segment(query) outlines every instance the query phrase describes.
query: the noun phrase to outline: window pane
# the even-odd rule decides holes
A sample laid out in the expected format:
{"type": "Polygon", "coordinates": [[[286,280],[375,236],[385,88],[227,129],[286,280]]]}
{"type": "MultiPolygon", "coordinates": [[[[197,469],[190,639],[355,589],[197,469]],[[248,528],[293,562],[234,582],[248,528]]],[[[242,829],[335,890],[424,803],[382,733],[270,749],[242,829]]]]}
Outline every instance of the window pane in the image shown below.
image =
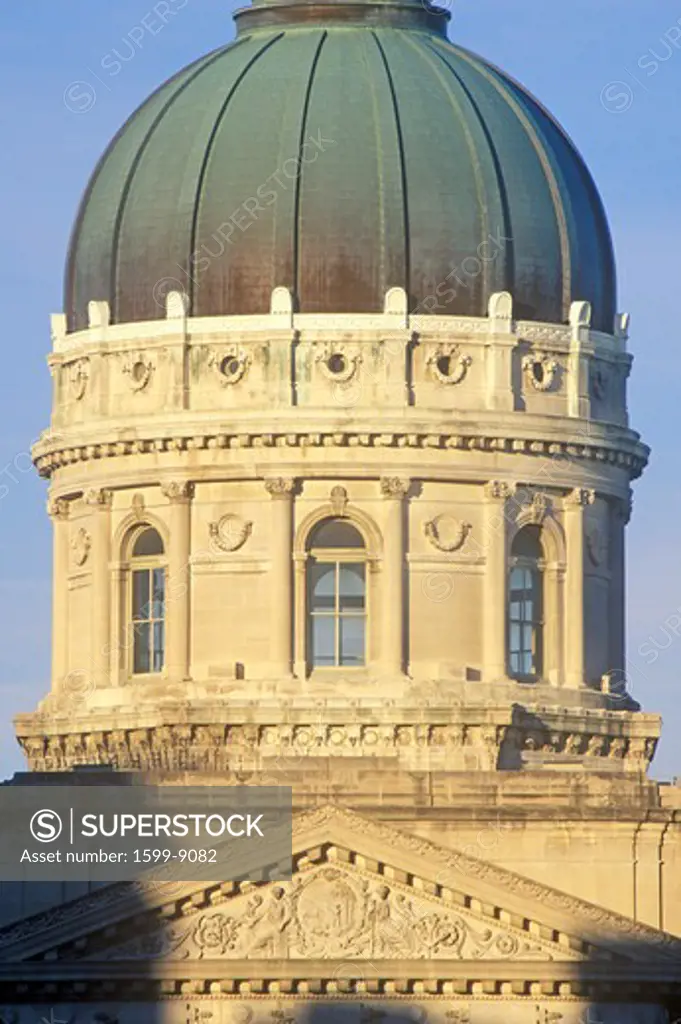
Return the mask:
{"type": "Polygon", "coordinates": [[[164,615],[165,576],[164,568],[154,568],[152,572],[153,600],[152,605],[152,617],[156,619],[161,619],[164,615]]]}
{"type": "Polygon", "coordinates": [[[164,549],[162,539],[156,530],[149,528],[140,533],[134,544],[132,553],[133,557],[146,557],[164,554],[164,549]]]}
{"type": "Polygon", "coordinates": [[[360,666],[365,664],[365,620],[363,616],[344,616],[339,619],[340,633],[340,664],[347,666],[360,666]]]}
{"type": "Polygon", "coordinates": [[[362,536],[356,528],[345,520],[327,520],[319,525],[313,533],[310,539],[310,548],[330,548],[334,549],[343,548],[364,548],[364,542],[362,536]]]}
{"type": "Polygon", "coordinates": [[[336,565],[313,563],[310,568],[311,594],[311,605],[312,611],[333,611],[335,607],[335,593],[336,565]]]}
{"type": "Polygon", "coordinates": [[[337,620],[332,616],[313,616],[312,621],[312,665],[317,666],[335,666],[336,662],[335,647],[335,625],[337,620]]]}
{"type": "Polygon", "coordinates": [[[149,571],[145,570],[138,570],[133,572],[132,603],[132,612],[133,620],[144,620],[149,618],[149,600],[150,596],[149,591],[150,576],[149,571]]]}
{"type": "Polygon", "coordinates": [[[341,611],[354,610],[362,612],[364,609],[365,585],[365,564],[340,564],[339,569],[339,603],[341,611]]]}
{"type": "Polygon", "coordinates": [[[148,623],[137,623],[134,628],[134,646],[133,669],[134,673],[148,673],[150,670],[150,627],[148,623]]]}
{"type": "Polygon", "coordinates": [[[153,671],[158,672],[162,671],[164,663],[164,623],[161,621],[153,624],[153,671]]]}

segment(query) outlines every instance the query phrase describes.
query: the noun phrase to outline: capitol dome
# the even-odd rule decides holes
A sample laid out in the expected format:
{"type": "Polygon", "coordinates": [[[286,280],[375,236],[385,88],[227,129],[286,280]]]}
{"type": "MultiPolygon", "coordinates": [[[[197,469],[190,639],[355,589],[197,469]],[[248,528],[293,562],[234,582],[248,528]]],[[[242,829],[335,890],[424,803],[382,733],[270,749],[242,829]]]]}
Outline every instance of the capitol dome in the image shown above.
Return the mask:
{"type": "Polygon", "coordinates": [[[596,187],[574,145],[539,103],[507,75],[446,39],[447,13],[415,2],[314,3],[284,4],[268,1],[236,13],[237,39],[187,67],[159,89],[135,112],[111,143],[88,186],[76,223],[67,266],[65,306],[69,331],[86,328],[88,301],[108,301],[113,324],[164,318],[167,292],[186,291],[193,317],[268,313],[274,287],[288,288],[300,313],[380,313],[388,288],[404,288],[411,312],[485,317],[491,294],[511,292],[518,318],[567,324],[572,301],[591,302],[594,328],[611,333],[615,311],[615,277],[610,232],[596,187]]]}

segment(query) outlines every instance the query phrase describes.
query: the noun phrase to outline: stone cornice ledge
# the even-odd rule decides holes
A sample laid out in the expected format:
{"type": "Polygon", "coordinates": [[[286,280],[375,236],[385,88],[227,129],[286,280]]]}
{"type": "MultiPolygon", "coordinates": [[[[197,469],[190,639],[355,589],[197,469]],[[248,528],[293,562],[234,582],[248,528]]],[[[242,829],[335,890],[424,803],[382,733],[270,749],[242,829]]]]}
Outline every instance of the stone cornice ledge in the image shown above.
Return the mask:
{"type": "MultiPolygon", "coordinates": [[[[462,450],[577,459],[612,465],[627,471],[632,480],[640,476],[647,463],[650,451],[635,432],[622,428],[601,428],[597,433],[592,424],[589,436],[576,430],[578,421],[561,420],[542,436],[539,431],[515,429],[513,434],[501,427],[488,432],[463,424],[452,428],[442,424],[431,432],[423,430],[423,417],[411,427],[403,425],[391,431],[389,422],[381,429],[335,428],[305,431],[267,430],[246,422],[239,428],[232,426],[207,429],[205,424],[186,424],[181,433],[161,429],[156,435],[141,432],[136,438],[106,440],[106,431],[90,432],[88,444],[78,443],[78,438],[83,436],[82,428],[73,435],[46,431],[32,448],[32,456],[40,476],[49,477],[59,467],[77,463],[134,455],[221,449],[342,448],[369,448],[462,450]],[[561,440],[560,425],[566,428],[561,440]]],[[[118,434],[113,427],[109,436],[118,434]]]]}

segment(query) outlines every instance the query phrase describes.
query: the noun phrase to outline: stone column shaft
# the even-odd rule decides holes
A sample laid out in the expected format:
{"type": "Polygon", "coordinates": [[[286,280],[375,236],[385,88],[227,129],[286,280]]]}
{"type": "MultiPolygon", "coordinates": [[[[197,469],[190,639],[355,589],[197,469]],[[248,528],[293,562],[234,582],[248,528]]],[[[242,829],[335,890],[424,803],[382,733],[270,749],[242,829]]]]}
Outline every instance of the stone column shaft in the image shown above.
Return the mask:
{"type": "Polygon", "coordinates": [[[110,633],[110,593],[109,572],[111,548],[111,531],[110,514],[112,499],[112,491],[92,488],[85,495],[85,501],[93,509],[92,520],[92,641],[91,662],[95,687],[104,687],[109,685],[110,633]]]}
{"type": "Polygon", "coordinates": [[[566,685],[571,688],[579,688],[585,684],[584,588],[585,582],[584,566],[585,540],[584,519],[586,506],[594,503],[595,495],[592,490],[576,489],[565,499],[565,526],[567,557],[566,588],[565,597],[566,685]]]}
{"type": "Polygon", "coordinates": [[[490,481],[485,487],[484,541],[486,557],[483,590],[483,653],[484,679],[489,682],[507,678],[507,655],[506,624],[508,560],[507,540],[506,503],[514,490],[507,484],[499,481],[490,481]]]}
{"type": "Polygon", "coordinates": [[[191,501],[193,494],[193,484],[187,481],[170,481],[162,486],[162,491],[170,504],[169,529],[170,540],[168,556],[168,575],[166,587],[166,663],[168,674],[172,679],[185,680],[190,677],[190,583],[191,501]]]}
{"type": "Polygon", "coordinates": [[[53,566],[52,589],[52,689],[58,689],[68,670],[68,588],[67,584],[69,551],[68,520],[69,505],[65,499],[53,499],[48,502],[48,511],[53,523],[53,566]]]}
{"type": "Polygon", "coordinates": [[[404,672],[405,656],[405,639],[404,634],[405,602],[404,566],[405,548],[403,518],[404,512],[403,505],[409,486],[409,481],[398,478],[382,478],[381,491],[386,503],[382,592],[384,610],[381,661],[382,669],[388,676],[400,675],[404,672]]]}
{"type": "Polygon", "coordinates": [[[289,678],[292,674],[293,652],[292,624],[293,578],[292,552],[293,530],[293,496],[295,481],[291,479],[275,478],[265,482],[266,488],[272,499],[271,537],[270,660],[273,674],[277,677],[289,678]]]}

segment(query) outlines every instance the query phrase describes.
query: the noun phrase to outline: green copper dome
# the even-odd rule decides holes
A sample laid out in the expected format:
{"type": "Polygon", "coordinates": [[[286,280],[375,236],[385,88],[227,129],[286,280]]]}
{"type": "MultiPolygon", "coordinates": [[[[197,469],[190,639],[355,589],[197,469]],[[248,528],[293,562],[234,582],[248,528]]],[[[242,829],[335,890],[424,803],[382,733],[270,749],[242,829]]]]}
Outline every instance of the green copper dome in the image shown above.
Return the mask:
{"type": "Polygon", "coordinates": [[[273,287],[288,286],[301,313],[381,312],[385,292],[394,285],[406,289],[412,312],[485,316],[490,294],[506,289],[513,294],[516,317],[565,323],[572,300],[590,300],[595,328],[611,331],[615,307],[615,277],[610,233],[597,189],[575,147],[539,103],[498,69],[446,40],[446,14],[413,1],[279,3],[269,0],[237,13],[237,41],[202,58],[166,83],[131,116],[103,156],[81,203],[68,258],[65,305],[71,331],[86,326],[88,301],[108,299],[114,323],[162,318],[167,291],[186,290],[193,316],[268,313],[273,287]]]}

